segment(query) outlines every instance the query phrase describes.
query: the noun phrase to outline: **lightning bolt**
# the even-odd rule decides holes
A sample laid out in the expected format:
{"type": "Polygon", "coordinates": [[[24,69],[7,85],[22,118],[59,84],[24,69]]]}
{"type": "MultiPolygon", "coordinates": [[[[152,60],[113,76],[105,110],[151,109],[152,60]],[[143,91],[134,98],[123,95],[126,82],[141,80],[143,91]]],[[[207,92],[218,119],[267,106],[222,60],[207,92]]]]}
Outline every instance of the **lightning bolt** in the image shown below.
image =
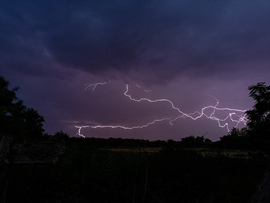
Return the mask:
{"type": "Polygon", "coordinates": [[[175,120],[182,118],[189,118],[193,120],[196,120],[204,116],[209,119],[217,121],[219,126],[223,128],[226,127],[228,132],[229,132],[229,127],[228,122],[221,126],[221,122],[223,122],[229,119],[233,122],[237,123],[235,127],[237,127],[241,122],[245,125],[247,120],[244,114],[244,116],[237,115],[235,112],[239,112],[244,113],[248,110],[233,109],[231,108],[222,108],[216,107],[219,105],[219,101],[213,96],[212,96],[216,101],[216,105],[214,106],[210,105],[203,108],[200,112],[196,111],[192,113],[187,114],[182,111],[177,107],[174,104],[171,100],[165,99],[161,99],[151,100],[147,98],[134,99],[130,94],[128,94],[129,89],[129,85],[127,83],[126,88],[126,92],[125,90],[124,95],[133,101],[138,102],[146,101],[151,103],[162,102],[166,102],[170,104],[173,109],[177,111],[181,115],[177,117],[172,119],[168,122],[172,125],[175,120]],[[222,119],[220,119],[214,116],[215,112],[217,111],[233,111],[233,113],[229,113],[229,114],[226,118],[222,119]],[[204,113],[206,109],[213,109],[212,113],[208,116],[204,113]],[[235,115],[240,118],[237,120],[233,119],[232,116],[235,115]],[[193,116],[196,115],[197,113],[197,116],[193,116]]]}
{"type": "Polygon", "coordinates": [[[117,128],[126,129],[124,130],[140,129],[145,128],[149,126],[155,124],[153,123],[160,122],[166,120],[171,120],[171,118],[163,118],[159,119],[156,119],[146,124],[140,126],[136,126],[130,127],[118,125],[101,125],[91,126],[91,128],[113,128],[113,129],[117,128]]]}
{"type": "Polygon", "coordinates": [[[87,128],[91,126],[75,126],[75,128],[78,128],[78,132],[75,134],[84,138],[86,137],[82,134],[81,133],[81,129],[83,128],[87,128]]]}
{"type": "MultiPolygon", "coordinates": [[[[179,109],[181,108],[176,107],[172,101],[168,99],[155,99],[153,100],[145,97],[138,99],[133,98],[129,93],[129,86],[130,85],[126,84],[126,89],[124,93],[125,97],[129,98],[129,100],[140,103],[141,102],[157,103],[160,102],[164,103],[168,103],[172,109],[178,112],[179,116],[175,117],[166,117],[154,120],[143,125],[135,126],[130,127],[121,125],[103,125],[81,126],[75,126],[78,130],[77,135],[82,137],[86,137],[80,133],[82,128],[90,127],[94,129],[101,128],[110,128],[114,129],[118,128],[126,130],[140,129],[145,128],[158,122],[168,121],[171,126],[177,120],[181,118],[188,118],[193,120],[197,120],[203,117],[217,122],[219,127],[224,128],[229,132],[229,125],[226,121],[230,120],[231,122],[236,123],[235,128],[242,122],[246,126],[247,119],[245,115],[246,110],[237,109],[231,108],[222,108],[218,107],[220,101],[210,94],[209,96],[213,97],[216,101],[215,105],[210,105],[202,108],[201,111],[196,111],[192,113],[186,113],[179,109]],[[228,116],[222,119],[215,116],[216,111],[229,111],[228,116]],[[210,115],[206,113],[206,111],[211,112],[210,115]],[[222,125],[223,121],[226,123],[222,125]]],[[[90,84],[86,86],[85,90],[91,87],[93,92],[98,85],[104,85],[107,83],[100,83],[90,84]]],[[[137,88],[141,88],[140,86],[136,84],[137,88]]]]}
{"type": "Polygon", "coordinates": [[[106,82],[101,83],[103,82],[101,82],[97,82],[99,83],[89,84],[85,84],[86,88],[85,86],[85,90],[86,90],[91,87],[92,87],[92,92],[95,90],[98,85],[104,85],[108,83],[106,82]]]}

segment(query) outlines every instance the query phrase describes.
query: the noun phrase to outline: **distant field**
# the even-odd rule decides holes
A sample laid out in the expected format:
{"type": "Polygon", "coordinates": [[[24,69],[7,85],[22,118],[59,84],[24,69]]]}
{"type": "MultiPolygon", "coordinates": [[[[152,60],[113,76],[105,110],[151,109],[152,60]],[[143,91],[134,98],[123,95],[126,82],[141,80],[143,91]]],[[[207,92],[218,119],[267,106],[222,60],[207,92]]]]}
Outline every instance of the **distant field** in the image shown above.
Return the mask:
{"type": "MultiPolygon", "coordinates": [[[[233,158],[244,158],[246,159],[251,157],[252,155],[256,154],[260,153],[259,152],[248,150],[242,150],[224,149],[220,149],[202,148],[183,148],[183,150],[194,151],[199,152],[203,157],[210,156],[214,156],[221,155],[233,158]]],[[[161,151],[163,149],[160,147],[147,147],[143,148],[109,148],[103,149],[103,148],[100,150],[106,150],[114,152],[125,153],[157,153],[161,151]]]]}
{"type": "Polygon", "coordinates": [[[253,154],[259,153],[254,151],[248,150],[241,150],[225,149],[221,149],[223,150],[216,149],[202,148],[198,148],[196,149],[191,149],[200,152],[202,156],[213,156],[222,155],[233,158],[251,158],[249,157],[253,154]]]}

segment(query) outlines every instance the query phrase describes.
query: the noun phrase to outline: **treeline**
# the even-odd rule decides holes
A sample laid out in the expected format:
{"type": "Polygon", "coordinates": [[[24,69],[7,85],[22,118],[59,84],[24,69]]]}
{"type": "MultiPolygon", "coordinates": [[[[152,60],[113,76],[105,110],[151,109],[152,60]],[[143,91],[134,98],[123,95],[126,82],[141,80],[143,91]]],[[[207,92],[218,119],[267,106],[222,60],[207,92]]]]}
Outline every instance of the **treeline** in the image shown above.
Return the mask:
{"type": "Polygon", "coordinates": [[[213,142],[209,139],[202,136],[196,136],[198,137],[191,136],[183,138],[179,141],[175,141],[171,139],[167,140],[158,140],[152,141],[141,139],[134,139],[112,138],[93,138],[95,137],[87,138],[80,138],[70,137],[66,134],[61,131],[51,136],[47,135],[43,137],[43,140],[56,141],[65,143],[69,145],[75,144],[81,146],[83,145],[88,146],[100,148],[144,148],[149,147],[149,148],[153,147],[166,148],[202,148],[237,149],[253,149],[249,142],[248,138],[244,136],[232,135],[228,135],[221,137],[220,141],[213,142]]]}
{"type": "MultiPolygon", "coordinates": [[[[63,139],[61,140],[67,142],[65,143],[84,145],[96,147],[109,147],[134,148],[155,147],[165,148],[168,147],[190,147],[194,148],[201,147],[214,147],[215,143],[208,139],[203,137],[197,137],[189,136],[191,137],[182,138],[181,141],[167,140],[168,141],[162,140],[158,140],[152,141],[141,139],[133,139],[111,138],[107,138],[109,139],[101,138],[68,138],[64,140],[63,139]]],[[[52,138],[54,137],[53,135],[52,138]]]]}

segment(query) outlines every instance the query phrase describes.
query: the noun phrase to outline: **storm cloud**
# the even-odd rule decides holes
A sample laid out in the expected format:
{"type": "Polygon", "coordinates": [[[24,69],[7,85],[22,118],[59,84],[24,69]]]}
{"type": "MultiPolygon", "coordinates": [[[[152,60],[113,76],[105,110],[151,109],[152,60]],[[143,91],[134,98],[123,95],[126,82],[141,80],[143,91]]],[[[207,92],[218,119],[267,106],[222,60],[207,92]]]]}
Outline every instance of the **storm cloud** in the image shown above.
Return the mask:
{"type": "MultiPolygon", "coordinates": [[[[159,88],[157,96],[161,95],[161,88],[173,86],[173,90],[162,90],[164,94],[168,91],[175,94],[176,88],[175,82],[179,81],[178,88],[183,87],[187,88],[185,95],[191,96],[201,88],[203,92],[219,94],[219,88],[224,90],[223,95],[236,98],[239,102],[245,100],[241,96],[248,93],[242,90],[255,82],[266,80],[269,74],[270,56],[270,1],[239,0],[215,1],[183,0],[155,1],[127,0],[109,1],[105,0],[95,1],[79,0],[75,1],[67,0],[52,1],[16,0],[12,1],[2,0],[0,4],[0,67],[1,73],[15,84],[21,86],[24,91],[21,95],[27,102],[35,106],[51,120],[48,125],[55,125],[52,121],[80,119],[91,122],[107,122],[120,119],[120,109],[116,112],[110,112],[111,117],[107,117],[104,112],[97,112],[99,108],[86,107],[92,115],[84,114],[77,106],[87,105],[78,91],[88,79],[94,81],[110,81],[128,83],[136,82],[145,85],[150,88],[159,88]],[[37,96],[41,90],[46,93],[41,96],[37,96]],[[55,91],[61,92],[62,95],[60,99],[55,91]],[[225,87],[235,89],[227,91],[225,87]],[[45,100],[45,106],[40,104],[45,100]],[[183,81],[189,82],[186,86],[183,81]],[[35,83],[36,89],[31,86],[35,83]]],[[[200,97],[191,102],[193,106],[203,99],[200,97]]],[[[106,94],[112,97],[117,91],[106,94]]],[[[123,103],[117,100],[115,104],[123,103]]],[[[147,112],[144,108],[141,112],[147,112]]],[[[156,115],[154,111],[150,115],[156,115]]]]}
{"type": "Polygon", "coordinates": [[[2,30],[1,35],[1,55],[5,57],[1,65],[33,73],[41,71],[49,73],[52,66],[56,63],[66,68],[79,69],[96,74],[104,74],[111,71],[117,71],[127,73],[131,70],[147,72],[160,77],[166,75],[165,79],[170,79],[176,75],[186,72],[200,76],[230,71],[236,68],[245,69],[250,67],[236,66],[243,62],[248,63],[264,62],[269,63],[270,42],[269,38],[270,30],[270,1],[225,1],[221,2],[207,1],[109,1],[97,1],[99,2],[81,1],[48,1],[40,3],[33,1],[2,1],[1,17],[2,30]],[[43,68],[38,64],[43,64],[43,68]]]}

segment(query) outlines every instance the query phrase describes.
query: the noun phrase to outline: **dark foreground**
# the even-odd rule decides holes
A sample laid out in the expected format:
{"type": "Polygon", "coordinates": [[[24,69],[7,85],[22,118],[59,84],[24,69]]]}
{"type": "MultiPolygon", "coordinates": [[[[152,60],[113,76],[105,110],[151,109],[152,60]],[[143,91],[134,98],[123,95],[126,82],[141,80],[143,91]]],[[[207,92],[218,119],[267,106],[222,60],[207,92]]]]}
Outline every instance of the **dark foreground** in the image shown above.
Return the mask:
{"type": "Polygon", "coordinates": [[[241,158],[226,156],[218,151],[211,152],[211,155],[203,155],[195,150],[189,150],[178,147],[163,146],[160,150],[155,150],[147,152],[147,150],[138,151],[126,150],[108,150],[104,147],[101,149],[86,142],[81,141],[77,142],[69,143],[66,149],[66,153],[60,157],[59,161],[55,164],[10,164],[9,167],[10,172],[6,197],[6,202],[125,202],[238,202],[250,202],[256,190],[258,185],[262,180],[269,163],[268,158],[258,153],[252,154],[249,157],[241,158]]]}

